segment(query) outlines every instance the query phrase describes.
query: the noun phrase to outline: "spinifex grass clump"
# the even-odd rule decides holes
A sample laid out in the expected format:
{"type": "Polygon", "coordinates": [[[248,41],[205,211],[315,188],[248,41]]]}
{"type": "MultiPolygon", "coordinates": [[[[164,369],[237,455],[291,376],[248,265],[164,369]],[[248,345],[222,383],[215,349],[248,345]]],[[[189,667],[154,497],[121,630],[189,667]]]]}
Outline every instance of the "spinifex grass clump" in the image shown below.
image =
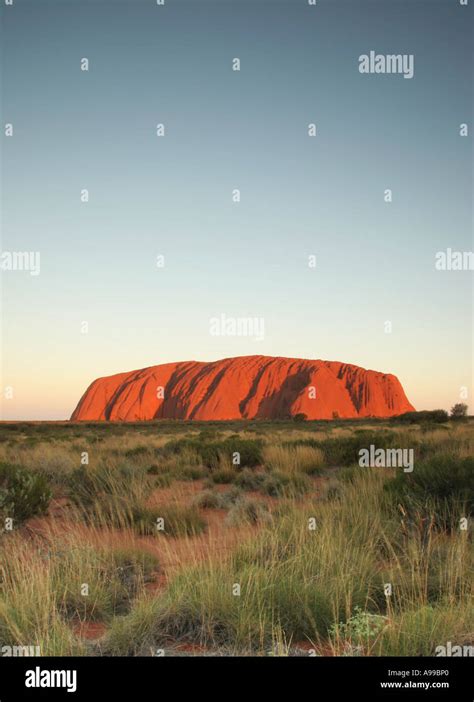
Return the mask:
{"type": "Polygon", "coordinates": [[[223,501],[220,493],[213,490],[205,490],[196,497],[194,503],[196,506],[202,509],[223,509],[223,501]]]}
{"type": "Polygon", "coordinates": [[[262,464],[262,441],[253,439],[244,439],[237,435],[233,435],[225,439],[220,441],[208,438],[206,435],[191,439],[184,439],[172,441],[166,444],[161,453],[165,456],[172,454],[179,454],[185,451],[195,452],[200,458],[203,464],[211,469],[217,469],[221,461],[221,455],[233,459],[238,453],[238,465],[241,467],[254,467],[262,464]]]}
{"type": "Polygon", "coordinates": [[[4,645],[39,645],[41,655],[76,655],[84,652],[84,646],[73,634],[72,624],[87,621],[110,621],[113,616],[128,612],[133,598],[144,592],[144,584],[158,567],[157,559],[136,549],[109,550],[104,548],[95,548],[73,532],[61,539],[50,535],[40,542],[26,541],[16,534],[4,537],[0,544],[1,581],[0,592],[0,639],[4,645]]]}
{"type": "Polygon", "coordinates": [[[238,475],[237,471],[231,468],[220,468],[211,472],[210,478],[210,482],[214,484],[229,484],[235,481],[238,475]]]}
{"type": "Polygon", "coordinates": [[[184,536],[193,536],[198,534],[205,530],[206,524],[197,507],[193,505],[189,506],[171,503],[166,505],[158,506],[147,512],[145,517],[141,523],[142,525],[140,531],[145,534],[163,534],[167,536],[177,537],[184,536]]]}
{"type": "Polygon", "coordinates": [[[241,524],[249,524],[253,525],[263,523],[270,523],[272,518],[267,505],[263,502],[254,498],[250,498],[245,496],[242,496],[235,500],[228,513],[226,523],[231,526],[235,526],[241,524]]]}
{"type": "Polygon", "coordinates": [[[234,486],[224,491],[218,492],[214,489],[207,489],[197,495],[193,504],[202,509],[217,509],[226,510],[232,507],[237,501],[243,497],[242,491],[234,486]]]}
{"type": "Polygon", "coordinates": [[[144,468],[130,468],[126,466],[117,466],[113,468],[102,466],[98,468],[84,467],[75,471],[71,477],[70,495],[79,508],[81,516],[87,523],[107,527],[115,527],[121,529],[132,528],[141,535],[157,535],[162,534],[172,536],[200,533],[205,527],[205,523],[195,506],[171,504],[149,507],[147,502],[154,486],[153,476],[144,468]]]}
{"type": "Polygon", "coordinates": [[[158,566],[157,559],[149,553],[123,549],[119,550],[96,549],[86,544],[75,544],[59,553],[60,558],[53,558],[52,588],[62,595],[58,601],[59,611],[67,617],[89,620],[106,620],[117,614],[122,614],[128,611],[131,602],[136,595],[143,590],[143,585],[158,566]],[[78,577],[80,572],[81,587],[78,587],[78,577]]]}
{"type": "Polygon", "coordinates": [[[289,473],[273,471],[265,476],[259,488],[260,492],[271,497],[277,498],[302,497],[311,491],[314,486],[312,481],[308,476],[303,473],[289,473]]]}
{"type": "Polygon", "coordinates": [[[269,445],[264,448],[264,459],[266,467],[281,474],[286,474],[305,473],[309,475],[316,475],[320,473],[325,464],[323,451],[319,448],[308,445],[295,444],[286,446],[278,445],[269,445]]]}

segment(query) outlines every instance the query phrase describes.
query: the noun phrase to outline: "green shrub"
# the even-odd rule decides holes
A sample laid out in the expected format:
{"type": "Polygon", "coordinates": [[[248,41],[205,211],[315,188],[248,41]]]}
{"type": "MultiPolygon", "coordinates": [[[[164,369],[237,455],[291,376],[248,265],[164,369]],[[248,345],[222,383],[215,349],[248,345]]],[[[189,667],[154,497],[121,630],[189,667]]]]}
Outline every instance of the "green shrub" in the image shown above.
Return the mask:
{"type": "Polygon", "coordinates": [[[438,409],[436,410],[414,411],[405,413],[391,418],[391,422],[398,422],[411,424],[427,422],[430,423],[443,423],[448,421],[448,413],[442,409],[438,409]]]}
{"type": "Polygon", "coordinates": [[[195,439],[181,439],[168,442],[163,448],[158,450],[164,455],[178,454],[188,451],[193,451],[198,455],[205,466],[211,469],[219,467],[221,454],[233,460],[234,453],[240,453],[240,467],[254,467],[262,463],[262,443],[260,440],[248,439],[242,439],[237,435],[233,435],[222,441],[207,441],[207,438],[200,437],[195,439]]]}
{"type": "Polygon", "coordinates": [[[201,466],[195,466],[191,465],[189,466],[185,466],[181,468],[177,471],[176,478],[177,479],[185,481],[193,481],[200,480],[208,476],[208,470],[201,466]]]}
{"type": "Polygon", "coordinates": [[[227,509],[236,503],[243,495],[242,490],[235,486],[232,486],[230,489],[220,493],[221,508],[227,509]]]}
{"type": "MultiPolygon", "coordinates": [[[[207,444],[203,443],[199,439],[191,438],[184,438],[182,439],[172,440],[167,442],[164,446],[157,449],[156,450],[157,455],[164,458],[166,460],[173,456],[179,456],[185,453],[194,453],[199,456],[200,460],[204,463],[204,448],[207,444]]],[[[209,455],[206,457],[209,463],[214,456],[209,455]]],[[[217,460],[217,451],[214,457],[217,460]]]]}
{"type": "Polygon", "coordinates": [[[307,419],[307,415],[304,413],[298,413],[294,415],[293,420],[297,423],[301,423],[306,421],[307,419]]]}
{"type": "Polygon", "coordinates": [[[280,472],[274,471],[270,474],[266,475],[260,486],[261,492],[273,497],[298,497],[307,492],[311,489],[313,484],[311,480],[307,475],[300,473],[287,474],[280,472]]]}
{"type": "Polygon", "coordinates": [[[241,472],[240,472],[235,480],[235,485],[244,490],[249,491],[254,491],[259,489],[265,481],[265,474],[252,471],[248,469],[245,469],[241,472]]]}
{"type": "Polygon", "coordinates": [[[462,419],[466,418],[467,415],[468,405],[464,403],[457,403],[450,409],[450,417],[455,420],[462,419]]]}
{"type": "Polygon", "coordinates": [[[284,495],[286,489],[290,483],[290,479],[288,475],[274,471],[270,474],[266,475],[260,487],[262,492],[272,497],[280,497],[284,495]]]}
{"type": "Polygon", "coordinates": [[[230,437],[223,444],[224,454],[226,451],[231,455],[235,452],[239,452],[240,456],[240,467],[254,467],[262,464],[262,445],[260,441],[252,439],[253,440],[246,440],[238,438],[234,439],[230,437]]]}
{"type": "Polygon", "coordinates": [[[231,469],[221,468],[223,469],[213,470],[210,476],[211,481],[215,484],[229,484],[233,482],[238,475],[236,471],[231,469]]]}
{"type": "Polygon", "coordinates": [[[242,497],[237,500],[230,510],[227,517],[227,524],[234,526],[241,524],[256,524],[263,521],[267,522],[271,520],[271,516],[266,505],[260,501],[255,499],[250,499],[247,497],[242,497]]]}
{"type": "Polygon", "coordinates": [[[222,502],[220,494],[214,491],[210,490],[206,490],[201,493],[194,498],[194,503],[197,507],[205,509],[218,509],[222,507],[222,502]]]}
{"type": "Polygon", "coordinates": [[[49,504],[52,494],[46,477],[38,472],[30,471],[20,466],[6,463],[0,463],[0,513],[12,518],[15,522],[20,523],[33,516],[45,513],[49,504]]]}
{"type": "MultiPolygon", "coordinates": [[[[286,446],[297,445],[308,446],[321,449],[324,454],[324,463],[328,466],[347,466],[358,464],[359,458],[359,451],[364,448],[368,448],[372,444],[377,448],[389,448],[395,445],[400,445],[400,441],[395,432],[391,431],[381,431],[375,432],[367,430],[359,430],[350,436],[344,436],[319,440],[310,439],[296,442],[289,442],[285,444],[286,446]]],[[[413,441],[410,446],[412,447],[413,441]]]]}
{"type": "Polygon", "coordinates": [[[335,646],[339,647],[342,641],[345,645],[343,651],[346,655],[361,654],[367,654],[384,629],[389,623],[388,617],[363,610],[360,606],[355,606],[353,615],[346,622],[333,623],[329,629],[329,635],[335,646]]]}
{"type": "Polygon", "coordinates": [[[421,463],[415,463],[414,471],[410,473],[400,472],[391,480],[386,483],[385,489],[395,504],[399,504],[409,515],[430,513],[435,514],[438,525],[447,526],[446,522],[450,514],[456,521],[462,516],[471,516],[474,512],[474,457],[460,458],[446,455],[435,457],[421,463]]]}

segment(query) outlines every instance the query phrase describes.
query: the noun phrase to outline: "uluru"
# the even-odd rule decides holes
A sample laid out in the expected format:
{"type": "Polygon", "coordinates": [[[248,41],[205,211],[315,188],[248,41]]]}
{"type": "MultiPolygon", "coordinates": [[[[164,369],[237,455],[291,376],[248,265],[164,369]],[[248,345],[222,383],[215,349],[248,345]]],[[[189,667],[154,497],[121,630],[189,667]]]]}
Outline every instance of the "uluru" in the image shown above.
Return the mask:
{"type": "Polygon", "coordinates": [[[95,379],[84,393],[72,415],[70,420],[85,421],[139,421],[156,419],[205,420],[261,419],[285,419],[302,413],[309,419],[320,419],[370,417],[391,417],[415,409],[408,400],[401,384],[395,375],[367,369],[343,362],[252,355],[208,362],[188,361],[163,364],[95,379]]]}

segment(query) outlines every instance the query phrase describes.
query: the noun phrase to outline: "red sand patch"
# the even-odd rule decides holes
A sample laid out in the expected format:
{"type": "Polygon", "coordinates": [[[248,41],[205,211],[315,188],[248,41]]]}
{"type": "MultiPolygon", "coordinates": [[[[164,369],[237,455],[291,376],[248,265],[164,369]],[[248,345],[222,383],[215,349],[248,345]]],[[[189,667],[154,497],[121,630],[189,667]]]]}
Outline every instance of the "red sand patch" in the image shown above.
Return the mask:
{"type": "Polygon", "coordinates": [[[81,638],[89,640],[96,640],[100,638],[105,634],[106,630],[106,625],[102,622],[96,622],[83,621],[79,622],[72,623],[72,628],[75,634],[81,638]]]}

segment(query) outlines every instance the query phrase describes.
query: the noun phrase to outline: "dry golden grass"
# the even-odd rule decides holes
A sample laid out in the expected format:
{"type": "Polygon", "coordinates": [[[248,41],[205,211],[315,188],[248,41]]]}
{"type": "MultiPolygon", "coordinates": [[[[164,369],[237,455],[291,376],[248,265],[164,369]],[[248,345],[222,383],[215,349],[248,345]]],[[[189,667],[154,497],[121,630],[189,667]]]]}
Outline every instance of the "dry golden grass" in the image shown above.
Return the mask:
{"type": "MultiPolygon", "coordinates": [[[[246,428],[239,438],[263,441],[263,465],[245,471],[255,482],[249,499],[267,503],[273,518],[252,523],[229,523],[225,509],[196,509],[196,499],[205,489],[221,493],[236,487],[211,482],[212,471],[226,473],[233,482],[241,473],[223,453],[212,470],[203,468],[198,454],[191,449],[165,454],[161,451],[168,441],[200,436],[200,429],[185,427],[163,432],[99,433],[85,428],[82,436],[60,441],[56,432],[30,440],[26,432],[22,438],[0,445],[0,460],[47,473],[56,494],[47,516],[32,518],[12,534],[0,534],[0,567],[4,577],[0,591],[0,639],[18,645],[41,645],[42,654],[148,653],[152,646],[191,643],[210,651],[287,655],[295,646],[312,647],[321,654],[350,655],[360,650],[365,655],[431,655],[436,644],[472,641],[474,626],[472,599],[472,543],[468,534],[407,525],[398,511],[389,508],[384,485],[395,471],[370,470],[352,475],[350,468],[326,470],[324,441],[349,437],[361,427],[354,425],[310,429],[272,425],[258,435],[246,428]],[[69,492],[73,473],[81,468],[81,452],[89,451],[89,470],[102,476],[90,503],[74,506],[69,492]],[[169,535],[141,533],[133,523],[136,507],[144,520],[155,518],[162,508],[176,519],[188,519],[189,529],[169,535]],[[313,490],[294,497],[258,488],[262,480],[286,477],[310,480],[313,490]],[[127,594],[117,573],[117,564],[127,558],[140,563],[144,553],[151,557],[153,581],[137,572],[127,594]],[[84,644],[74,624],[98,620],[108,628],[99,645],[84,644]],[[76,587],[86,582],[92,585],[93,597],[86,605],[76,587]],[[366,621],[382,626],[376,636],[364,636],[366,621]],[[394,583],[394,596],[387,602],[382,589],[383,582],[394,583]],[[235,582],[243,587],[240,600],[231,595],[235,582]],[[322,448],[298,444],[309,439],[323,444],[322,448]],[[309,519],[314,519],[315,531],[308,530],[309,519]],[[200,519],[206,527],[193,529],[200,519]]],[[[449,455],[455,460],[474,456],[474,425],[470,422],[451,423],[440,429],[364,423],[364,431],[392,431],[396,445],[421,447],[427,455],[449,455]]],[[[224,426],[212,435],[219,441],[236,433],[224,426]]]]}
{"type": "Polygon", "coordinates": [[[319,471],[324,465],[324,455],[322,449],[299,445],[287,447],[278,444],[265,446],[263,453],[265,465],[270,469],[282,473],[286,473],[293,474],[299,472],[310,473],[319,471]]]}

